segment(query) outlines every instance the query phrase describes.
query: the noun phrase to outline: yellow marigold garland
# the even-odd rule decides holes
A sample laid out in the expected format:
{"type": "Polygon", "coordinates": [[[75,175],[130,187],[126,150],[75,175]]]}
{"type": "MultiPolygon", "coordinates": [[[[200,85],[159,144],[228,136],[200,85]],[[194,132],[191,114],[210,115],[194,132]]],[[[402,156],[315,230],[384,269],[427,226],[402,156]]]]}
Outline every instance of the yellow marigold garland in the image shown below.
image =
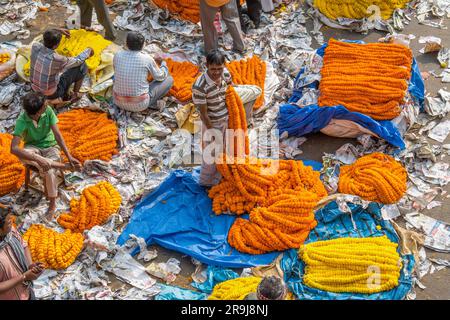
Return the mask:
{"type": "Polygon", "coordinates": [[[5,52],[4,53],[0,53],[0,64],[1,64],[5,63],[9,61],[11,57],[9,53],[5,52]]]}
{"type": "Polygon", "coordinates": [[[301,246],[299,251],[299,255],[306,265],[303,281],[307,286],[330,292],[349,292],[369,294],[389,290],[397,286],[402,266],[401,259],[396,249],[398,245],[390,241],[385,235],[381,237],[357,238],[340,238],[332,240],[314,242],[301,246]],[[379,283],[375,282],[379,279],[379,283]]]}
{"type": "Polygon", "coordinates": [[[87,160],[98,159],[106,161],[110,161],[113,155],[118,153],[117,149],[118,131],[117,126],[114,121],[108,118],[106,113],[101,112],[97,112],[81,109],[75,109],[58,115],[59,122],[58,126],[72,155],[83,163],[87,160]]]}
{"type": "Polygon", "coordinates": [[[183,103],[192,99],[192,86],[195,81],[200,73],[199,68],[195,65],[190,62],[177,62],[169,58],[166,60],[169,71],[173,78],[174,82],[172,87],[168,93],[183,103]]]}
{"type": "Polygon", "coordinates": [[[32,224],[23,237],[28,244],[34,262],[39,262],[43,263],[45,268],[55,269],[65,269],[71,265],[82,250],[83,244],[83,235],[80,233],[74,233],[68,229],[63,233],[59,233],[47,228],[42,225],[32,224]]]}
{"type": "Polygon", "coordinates": [[[389,120],[398,116],[401,111],[400,105],[403,101],[408,85],[412,61],[412,53],[410,49],[404,46],[396,44],[373,43],[369,44],[359,44],[342,42],[330,39],[326,48],[321,72],[322,76],[319,86],[320,94],[318,102],[319,106],[325,106],[344,105],[349,111],[359,112],[378,120],[389,120]]]}
{"type": "Polygon", "coordinates": [[[266,62],[260,59],[258,56],[254,55],[252,58],[244,59],[246,60],[235,61],[225,64],[232,77],[234,84],[241,85],[256,85],[260,87],[262,91],[261,95],[259,96],[254,105],[254,109],[258,109],[263,105],[264,101],[264,92],[266,73],[266,62]]]}
{"type": "Polygon", "coordinates": [[[373,5],[379,7],[381,18],[385,20],[389,19],[392,15],[394,10],[398,8],[404,8],[410,0],[314,0],[314,7],[318,8],[320,12],[329,18],[335,20],[340,17],[344,18],[359,19],[367,18],[373,15],[374,11],[368,11],[368,8],[373,5]]]}
{"type": "Polygon", "coordinates": [[[82,232],[93,227],[104,223],[110,215],[116,212],[120,206],[122,200],[118,191],[108,182],[102,181],[93,186],[88,187],[84,189],[80,198],[81,199],[72,199],[70,203],[71,209],[71,213],[63,214],[58,218],[58,223],[63,227],[71,230],[75,232],[82,232]]]}
{"type": "MultiPolygon", "coordinates": [[[[0,133],[0,196],[19,190],[23,183],[25,179],[25,168],[18,158],[14,155],[10,153],[11,142],[14,136],[4,133],[0,133]]],[[[23,148],[23,143],[19,146],[23,148]]]]}
{"type": "Polygon", "coordinates": [[[381,153],[374,153],[369,155],[361,157],[351,165],[342,166],[340,169],[339,186],[338,184],[339,192],[344,193],[357,195],[366,200],[387,204],[397,203],[402,197],[406,191],[407,185],[407,173],[404,167],[391,156],[381,153]]]}
{"type": "Polygon", "coordinates": [[[250,276],[252,277],[244,277],[228,280],[215,285],[212,294],[208,298],[208,300],[242,300],[249,294],[256,291],[259,284],[263,279],[259,277],[250,276]]]}

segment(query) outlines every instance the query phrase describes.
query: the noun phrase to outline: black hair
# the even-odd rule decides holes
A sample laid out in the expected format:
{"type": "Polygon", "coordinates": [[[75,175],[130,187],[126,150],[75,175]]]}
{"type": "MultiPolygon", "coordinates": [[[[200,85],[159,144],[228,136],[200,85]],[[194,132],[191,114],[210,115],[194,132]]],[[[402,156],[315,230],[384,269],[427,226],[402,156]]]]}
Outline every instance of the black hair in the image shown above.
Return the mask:
{"type": "Polygon", "coordinates": [[[34,115],[41,109],[45,102],[45,96],[40,93],[30,92],[24,96],[22,101],[23,107],[26,112],[29,116],[33,116],[34,115]]]}
{"type": "Polygon", "coordinates": [[[0,228],[3,228],[7,220],[6,219],[10,213],[7,207],[2,205],[0,202],[0,228]]]}
{"type": "Polygon", "coordinates": [[[142,50],[145,42],[145,39],[143,35],[137,32],[130,32],[127,34],[126,43],[126,44],[129,50],[135,51],[139,51],[142,50]]]}
{"type": "Polygon", "coordinates": [[[268,277],[264,277],[262,281],[260,283],[258,287],[258,293],[267,299],[272,300],[278,300],[284,298],[285,288],[285,287],[282,280],[278,277],[274,276],[270,276],[268,277]]]}
{"type": "Polygon", "coordinates": [[[221,65],[225,63],[225,56],[221,51],[217,50],[212,50],[207,54],[206,59],[206,61],[208,65],[212,64],[217,65],[221,65]]]}
{"type": "Polygon", "coordinates": [[[58,46],[62,38],[62,34],[59,30],[53,29],[49,29],[44,32],[43,37],[44,46],[50,49],[53,49],[58,46]]]}

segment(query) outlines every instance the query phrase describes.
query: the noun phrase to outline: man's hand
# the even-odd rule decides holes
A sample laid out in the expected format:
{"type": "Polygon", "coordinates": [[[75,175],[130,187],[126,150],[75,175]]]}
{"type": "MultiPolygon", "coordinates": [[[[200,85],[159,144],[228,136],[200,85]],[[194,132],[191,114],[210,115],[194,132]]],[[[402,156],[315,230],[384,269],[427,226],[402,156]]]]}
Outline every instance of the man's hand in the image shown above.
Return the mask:
{"type": "Polygon", "coordinates": [[[155,57],[154,59],[156,63],[160,66],[163,60],[162,58],[158,56],[159,57],[155,57]]]}
{"type": "Polygon", "coordinates": [[[57,29],[64,35],[68,38],[70,38],[70,31],[68,29],[62,28],[57,29]]]}
{"type": "Polygon", "coordinates": [[[25,279],[23,280],[28,281],[32,281],[37,279],[40,275],[40,273],[36,273],[32,270],[28,270],[22,275],[26,276],[24,277],[25,279]]]}
{"type": "Polygon", "coordinates": [[[79,170],[77,171],[81,170],[81,165],[80,161],[73,157],[74,156],[69,155],[68,158],[69,161],[71,165],[73,170],[79,170]]]}
{"type": "Polygon", "coordinates": [[[92,57],[94,54],[94,50],[90,47],[86,48],[89,49],[90,49],[90,53],[89,57],[92,57]]]}
{"type": "Polygon", "coordinates": [[[38,158],[35,160],[44,172],[46,172],[52,168],[51,165],[51,164],[47,159],[43,158],[38,158]]]}
{"type": "Polygon", "coordinates": [[[34,274],[38,276],[42,273],[44,269],[44,265],[40,262],[38,262],[30,265],[28,270],[31,270],[34,274]]]}

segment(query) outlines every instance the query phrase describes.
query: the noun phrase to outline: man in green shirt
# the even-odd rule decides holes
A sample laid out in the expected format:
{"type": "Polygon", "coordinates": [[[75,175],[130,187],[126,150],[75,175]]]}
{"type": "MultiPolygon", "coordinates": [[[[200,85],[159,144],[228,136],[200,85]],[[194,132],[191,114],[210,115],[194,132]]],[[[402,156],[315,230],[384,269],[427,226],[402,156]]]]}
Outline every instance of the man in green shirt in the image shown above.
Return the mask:
{"type": "Polygon", "coordinates": [[[50,202],[47,218],[51,218],[56,210],[56,203],[57,191],[56,174],[59,169],[81,169],[81,165],[79,161],[71,156],[57,125],[58,120],[52,108],[47,106],[45,96],[39,93],[29,93],[23,99],[23,106],[24,110],[17,119],[11,146],[11,153],[17,156],[24,164],[33,166],[38,170],[45,183],[46,196],[50,202]],[[70,163],[66,164],[61,163],[60,154],[60,147],[67,157],[70,163]],[[25,145],[23,149],[19,147],[22,140],[24,141],[25,145]]]}

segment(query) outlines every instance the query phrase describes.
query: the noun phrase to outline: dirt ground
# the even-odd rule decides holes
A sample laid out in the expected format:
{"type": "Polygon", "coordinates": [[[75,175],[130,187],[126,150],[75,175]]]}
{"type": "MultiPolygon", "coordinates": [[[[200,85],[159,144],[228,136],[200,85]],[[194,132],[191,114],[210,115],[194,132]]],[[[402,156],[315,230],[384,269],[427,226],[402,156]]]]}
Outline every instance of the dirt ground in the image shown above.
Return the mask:
{"type": "MultiPolygon", "coordinates": [[[[411,41],[411,47],[422,71],[436,70],[437,74],[441,72],[438,62],[436,58],[437,54],[420,54],[419,50],[423,45],[418,43],[419,37],[433,35],[441,38],[444,46],[448,47],[450,43],[450,31],[417,24],[417,20],[414,18],[402,33],[415,35],[416,39],[411,41]]],[[[302,158],[321,161],[323,153],[332,153],[341,146],[348,142],[356,144],[356,140],[334,138],[320,134],[307,135],[308,140],[300,147],[303,151],[302,158]]],[[[417,299],[435,299],[450,300],[450,269],[446,268],[433,274],[426,275],[421,281],[427,288],[423,290],[416,287],[417,299]]],[[[31,37],[22,42],[26,44],[49,27],[64,27],[67,16],[66,8],[55,4],[51,1],[44,1],[53,5],[48,12],[39,12],[38,18],[29,22],[31,37]]],[[[195,268],[191,261],[190,257],[155,246],[159,252],[156,262],[166,262],[168,258],[175,257],[181,261],[182,272],[177,278],[175,284],[181,287],[193,289],[188,285],[191,281],[190,276],[195,268]]],[[[369,42],[375,42],[386,34],[379,32],[371,32],[367,35],[363,35],[346,31],[323,27],[323,31],[326,41],[330,38],[362,40],[369,42]]],[[[435,200],[442,201],[444,205],[422,212],[425,214],[437,219],[450,223],[450,199],[438,196],[435,200]]],[[[442,88],[450,91],[450,86],[431,76],[425,83],[426,90],[431,96],[435,96],[438,90],[442,88]]],[[[449,254],[438,253],[427,249],[427,257],[449,259],[449,254]]],[[[112,278],[112,287],[117,288],[124,284],[112,278]]],[[[119,32],[117,43],[121,45],[124,37],[124,32],[119,32]]],[[[0,42],[11,40],[11,38],[0,36],[0,42]]],[[[450,184],[443,188],[450,194],[450,184]]],[[[444,23],[449,29],[450,25],[448,18],[444,23]]],[[[307,29],[312,30],[312,24],[310,20],[307,29]]],[[[450,135],[444,143],[450,143],[450,135]]],[[[317,43],[313,43],[314,48],[318,47],[317,43]]],[[[443,161],[449,161],[448,155],[443,161]]],[[[430,140],[433,145],[438,142],[430,140]]],[[[404,222],[400,221],[400,225],[404,226],[404,222]]]]}

